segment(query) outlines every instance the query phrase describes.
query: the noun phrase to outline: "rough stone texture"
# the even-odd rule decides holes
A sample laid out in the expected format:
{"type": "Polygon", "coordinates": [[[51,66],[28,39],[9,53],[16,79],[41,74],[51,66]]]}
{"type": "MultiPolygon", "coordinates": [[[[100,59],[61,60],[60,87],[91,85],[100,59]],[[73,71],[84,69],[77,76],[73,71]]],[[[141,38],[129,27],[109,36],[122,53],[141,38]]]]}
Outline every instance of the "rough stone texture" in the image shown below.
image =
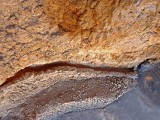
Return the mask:
{"type": "MultiPolygon", "coordinates": [[[[112,102],[120,97],[135,86],[135,75],[132,69],[125,69],[128,68],[135,67],[145,60],[150,60],[159,61],[160,57],[160,0],[0,0],[0,86],[0,99],[0,119],[8,120],[9,119],[49,119],[61,114],[69,111],[102,107],[112,102]],[[48,67],[57,62],[61,62],[61,66],[52,68],[48,67]],[[25,72],[27,66],[31,66],[35,70],[25,72]],[[46,66],[44,69],[36,70],[42,65],[46,66]],[[107,67],[110,72],[102,71],[107,67]],[[79,64],[80,65],[89,67],[78,68],[79,64]],[[124,69],[118,69],[123,66],[124,69]],[[23,74],[19,74],[21,70],[23,74]],[[70,67],[71,64],[75,66],[70,67]],[[131,71],[125,73],[124,71],[131,71]],[[67,67],[64,63],[67,63],[67,67]]],[[[148,97],[157,96],[159,89],[159,78],[154,82],[150,79],[154,76],[147,76],[145,79],[152,82],[145,82],[140,87],[146,87],[143,91],[148,97]],[[153,94],[147,90],[149,89],[153,90],[153,94]]],[[[151,71],[147,72],[152,75],[157,76],[158,72],[151,71]]],[[[159,101],[152,99],[150,100],[155,102],[159,105],[159,101]]],[[[142,79],[146,75],[144,72],[142,79]]],[[[158,66],[155,70],[159,70],[158,66]]]]}
{"type": "Polygon", "coordinates": [[[78,69],[74,67],[66,67],[55,67],[54,69],[40,72],[41,73],[32,72],[28,72],[17,80],[9,83],[0,87],[0,119],[5,120],[14,120],[12,119],[20,120],[49,120],[51,116],[52,119],[64,113],[77,110],[82,110],[103,107],[116,100],[136,85],[135,76],[134,74],[113,73],[101,71],[96,71],[91,69],[87,69],[81,68],[78,69]]]}
{"type": "MultiPolygon", "coordinates": [[[[159,102],[160,96],[160,63],[158,64],[143,64],[138,67],[138,85],[133,89],[117,100],[103,108],[90,110],[79,111],[67,113],[57,117],[55,120],[158,120],[160,117],[160,100],[159,102]]],[[[53,120],[52,118],[52,117],[49,118],[53,120]]]]}
{"type": "Polygon", "coordinates": [[[160,113],[159,108],[156,107],[158,106],[153,106],[149,100],[148,100],[137,88],[130,91],[116,101],[105,107],[100,109],[87,110],[81,111],[76,111],[64,114],[54,119],[51,116],[49,120],[136,120],[158,120],[160,117],[160,113]]]}
{"type": "Polygon", "coordinates": [[[0,63],[0,85],[8,78],[14,75],[18,71],[30,65],[37,64],[42,64],[59,61],[66,61],[74,63],[91,64],[89,65],[97,66],[101,65],[115,67],[121,67],[119,66],[128,67],[136,66],[141,62],[147,59],[154,59],[159,60],[160,56],[160,9],[159,0],[102,0],[30,0],[0,0],[0,63]]]}

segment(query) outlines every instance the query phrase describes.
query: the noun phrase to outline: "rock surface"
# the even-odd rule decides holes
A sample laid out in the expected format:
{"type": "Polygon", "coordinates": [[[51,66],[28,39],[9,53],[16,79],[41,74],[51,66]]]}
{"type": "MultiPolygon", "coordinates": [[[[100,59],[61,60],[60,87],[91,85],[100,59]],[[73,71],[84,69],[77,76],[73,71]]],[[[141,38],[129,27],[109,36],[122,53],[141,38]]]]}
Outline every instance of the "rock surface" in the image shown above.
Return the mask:
{"type": "Polygon", "coordinates": [[[160,117],[160,100],[159,102],[160,96],[160,63],[158,64],[142,64],[138,69],[138,84],[135,88],[128,92],[123,96],[109,105],[105,106],[107,107],[97,109],[80,111],[75,111],[61,115],[54,119],[55,120],[104,120],[153,120],[158,120],[160,117]]]}
{"type": "MultiPolygon", "coordinates": [[[[116,100],[134,87],[137,83],[134,69],[142,62],[147,60],[160,61],[160,0],[70,0],[0,0],[1,5],[0,10],[0,119],[4,120],[17,119],[34,119],[52,119],[64,113],[76,110],[82,110],[103,107],[116,100]]],[[[159,73],[159,66],[146,72],[142,71],[137,71],[143,73],[140,79],[142,83],[138,82],[139,86],[148,99],[159,105],[158,101],[149,97],[159,98],[158,90],[159,92],[159,78],[154,81],[155,77],[159,73]],[[151,76],[146,77],[148,72],[151,76]],[[153,93],[147,90],[153,90],[153,93]],[[158,72],[154,72],[155,68],[158,72]],[[146,80],[151,81],[146,83],[146,80]]]]}
{"type": "Polygon", "coordinates": [[[41,73],[32,72],[28,72],[17,80],[9,83],[0,87],[0,119],[5,120],[13,120],[11,119],[20,120],[49,120],[52,116],[52,119],[60,115],[71,111],[80,110],[91,109],[96,108],[103,107],[116,100],[128,91],[132,89],[136,85],[135,76],[134,74],[125,74],[96,71],[91,69],[87,69],[81,68],[78,69],[74,67],[66,67],[55,67],[54,69],[41,72],[41,73]]]}
{"type": "Polygon", "coordinates": [[[20,70],[30,65],[50,63],[60,61],[64,61],[74,63],[88,64],[94,66],[101,66],[99,65],[114,67],[132,67],[137,65],[147,59],[159,60],[160,56],[160,0],[132,0],[128,1],[120,0],[51,0],[0,0],[1,5],[0,10],[0,84],[4,83],[6,79],[12,76],[20,70]]]}

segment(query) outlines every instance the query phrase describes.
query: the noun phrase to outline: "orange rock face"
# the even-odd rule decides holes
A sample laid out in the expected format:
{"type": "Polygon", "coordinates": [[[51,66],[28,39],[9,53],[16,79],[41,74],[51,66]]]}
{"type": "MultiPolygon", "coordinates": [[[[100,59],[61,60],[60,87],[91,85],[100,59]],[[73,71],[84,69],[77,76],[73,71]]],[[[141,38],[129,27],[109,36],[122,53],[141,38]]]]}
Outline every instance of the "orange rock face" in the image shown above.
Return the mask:
{"type": "Polygon", "coordinates": [[[0,11],[0,73],[0,84],[4,83],[6,79],[14,75],[18,71],[30,65],[51,63],[53,62],[64,61],[74,63],[86,64],[96,66],[100,66],[100,65],[112,67],[135,67],[140,63],[148,59],[153,59],[158,61],[160,58],[160,6],[159,0],[131,0],[129,1],[119,0],[49,0],[40,1],[34,0],[23,0],[19,1],[15,0],[0,0],[1,4],[0,11]]]}
{"type": "MultiPolygon", "coordinates": [[[[130,90],[139,85],[137,81],[137,74],[134,69],[141,63],[147,60],[156,62],[160,60],[160,0],[0,0],[0,119],[47,119],[51,114],[55,117],[64,113],[76,110],[82,110],[103,107],[116,100],[130,90]]],[[[153,74],[148,74],[150,70],[147,70],[143,77],[139,76],[147,82],[151,81],[154,82],[153,74]]],[[[146,89],[151,90],[148,82],[146,89]]],[[[152,67],[146,64],[146,69],[152,67]]],[[[150,73],[160,70],[157,68],[150,73]]],[[[154,75],[158,77],[158,71],[154,75]]],[[[154,95],[157,95],[153,90],[154,95]]],[[[140,73],[142,71],[138,69],[140,73]]],[[[143,88],[145,87],[140,84],[143,88]]]]}

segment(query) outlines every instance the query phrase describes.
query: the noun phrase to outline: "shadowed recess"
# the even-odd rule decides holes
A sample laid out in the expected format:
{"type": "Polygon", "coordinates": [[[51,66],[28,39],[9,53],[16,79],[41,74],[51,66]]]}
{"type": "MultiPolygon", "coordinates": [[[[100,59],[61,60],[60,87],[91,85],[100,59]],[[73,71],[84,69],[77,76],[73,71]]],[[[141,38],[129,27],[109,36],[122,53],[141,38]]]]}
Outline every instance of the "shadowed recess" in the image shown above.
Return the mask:
{"type": "Polygon", "coordinates": [[[154,64],[145,63],[141,64],[138,68],[138,86],[140,90],[151,102],[153,104],[160,107],[160,63],[154,64]]]}
{"type": "Polygon", "coordinates": [[[80,68],[85,68],[92,69],[96,71],[101,71],[112,72],[127,73],[125,74],[129,73],[127,74],[132,73],[134,73],[134,68],[123,68],[121,67],[117,68],[113,67],[109,67],[103,66],[105,67],[100,66],[102,67],[99,67],[95,66],[97,67],[82,64],[78,63],[61,62],[53,62],[55,63],[51,63],[39,65],[35,65],[26,67],[23,69],[22,69],[19,71],[13,76],[9,78],[7,78],[6,82],[5,82],[0,86],[4,86],[8,84],[12,84],[17,80],[28,72],[34,72],[35,74],[40,72],[42,71],[46,71],[52,69],[56,68],[54,67],[62,66],[66,66],[80,68]]]}

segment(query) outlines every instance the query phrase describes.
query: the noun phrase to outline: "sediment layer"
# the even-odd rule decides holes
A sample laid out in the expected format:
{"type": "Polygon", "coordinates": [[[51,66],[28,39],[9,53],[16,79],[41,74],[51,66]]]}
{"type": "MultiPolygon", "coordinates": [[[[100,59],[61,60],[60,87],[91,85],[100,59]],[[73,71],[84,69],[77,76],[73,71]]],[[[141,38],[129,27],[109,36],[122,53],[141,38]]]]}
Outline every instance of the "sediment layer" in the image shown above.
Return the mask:
{"type": "Polygon", "coordinates": [[[14,119],[12,118],[19,119],[41,119],[56,116],[70,111],[88,109],[103,107],[117,99],[135,86],[136,82],[135,78],[135,74],[132,73],[128,74],[124,73],[119,73],[104,71],[96,71],[92,69],[86,68],[65,67],[59,66],[54,69],[40,72],[39,73],[29,72],[22,76],[16,81],[12,84],[10,83],[0,87],[0,115],[2,119],[14,119]]]}

